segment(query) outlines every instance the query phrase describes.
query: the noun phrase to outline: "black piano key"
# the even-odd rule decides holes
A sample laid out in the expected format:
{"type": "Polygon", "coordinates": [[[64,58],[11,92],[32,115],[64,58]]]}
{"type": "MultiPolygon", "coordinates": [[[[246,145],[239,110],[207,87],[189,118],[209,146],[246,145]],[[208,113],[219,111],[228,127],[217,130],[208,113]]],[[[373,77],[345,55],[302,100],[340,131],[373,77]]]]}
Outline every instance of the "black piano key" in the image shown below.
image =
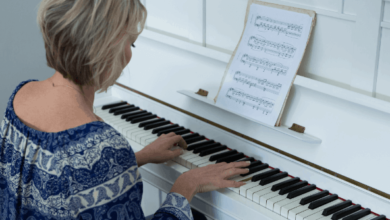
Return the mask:
{"type": "Polygon", "coordinates": [[[314,184],[310,185],[309,185],[293,191],[289,193],[287,197],[288,199],[292,199],[296,197],[311,191],[316,189],[316,185],[314,184]]]}
{"type": "Polygon", "coordinates": [[[152,115],[152,113],[144,111],[141,111],[130,115],[126,117],[126,121],[130,121],[138,117],[149,116],[147,115],[152,115]]]}
{"type": "Polygon", "coordinates": [[[165,121],[165,119],[163,118],[155,118],[157,119],[147,121],[145,122],[141,122],[138,127],[140,127],[140,128],[145,126],[151,124],[158,122],[165,121]]]}
{"type": "Polygon", "coordinates": [[[157,115],[153,114],[155,115],[148,115],[139,117],[132,119],[130,123],[132,124],[139,123],[146,120],[152,119],[157,117],[157,115]]]}
{"type": "Polygon", "coordinates": [[[139,107],[131,107],[133,108],[123,109],[125,110],[115,111],[114,113],[115,117],[117,115],[119,115],[132,112],[139,110],[139,107]]]}
{"type": "Polygon", "coordinates": [[[124,105],[126,106],[121,106],[113,108],[109,108],[111,109],[107,112],[112,113],[113,113],[117,111],[122,111],[120,110],[131,108],[135,106],[133,105],[124,105]]]}
{"type": "Polygon", "coordinates": [[[188,145],[189,144],[193,143],[198,142],[205,139],[205,137],[203,136],[199,136],[197,137],[186,139],[185,140],[188,145]]]}
{"type": "Polygon", "coordinates": [[[184,136],[183,137],[184,140],[192,139],[190,138],[201,136],[197,133],[194,133],[184,136]]]}
{"type": "MultiPolygon", "coordinates": [[[[211,144],[215,144],[215,141],[213,140],[209,140],[202,142],[189,145],[187,149],[188,151],[195,150],[197,148],[210,145],[211,144]]],[[[216,143],[219,144],[221,143],[216,143]]]]}
{"type": "Polygon", "coordinates": [[[186,134],[191,132],[189,129],[186,129],[182,130],[173,132],[177,135],[181,135],[186,134]]]}
{"type": "Polygon", "coordinates": [[[342,218],[348,215],[358,211],[361,209],[361,205],[360,204],[356,204],[358,205],[351,206],[340,211],[339,211],[332,215],[331,219],[333,220],[337,220],[342,218]]]}
{"type": "Polygon", "coordinates": [[[338,195],[336,194],[332,194],[334,195],[327,196],[312,202],[312,204],[311,202],[308,208],[312,210],[317,208],[321,206],[329,203],[336,200],[337,198],[338,200],[338,195]]]}
{"type": "Polygon", "coordinates": [[[136,114],[146,113],[148,111],[144,110],[139,110],[141,111],[137,111],[130,113],[121,115],[121,119],[125,119],[130,116],[132,116],[136,114]]]}
{"type": "Polygon", "coordinates": [[[152,134],[156,134],[165,130],[171,129],[179,127],[179,125],[177,124],[172,124],[174,125],[170,125],[162,128],[157,128],[153,129],[152,134]]]}
{"type": "MultiPolygon", "coordinates": [[[[177,132],[175,131],[185,130],[185,128],[181,126],[180,127],[176,124],[173,124],[173,128],[171,125],[161,128],[157,128],[155,129],[160,129],[160,131],[156,132],[157,134],[157,136],[161,136],[163,134],[167,134],[171,132],[177,132]]],[[[156,133],[151,132],[154,134],[156,133]]]]}
{"type": "Polygon", "coordinates": [[[352,205],[352,201],[350,200],[346,200],[346,201],[339,203],[333,206],[329,207],[325,209],[324,210],[322,214],[324,216],[328,216],[347,207],[351,205],[352,205]]]}
{"type": "Polygon", "coordinates": [[[209,161],[215,161],[219,159],[227,156],[232,155],[237,153],[237,150],[231,150],[231,151],[218,154],[214,155],[209,158],[209,161]]]}
{"type": "Polygon", "coordinates": [[[193,149],[193,153],[196,154],[208,149],[211,149],[215,147],[221,146],[222,145],[218,142],[219,143],[215,143],[207,144],[202,146],[202,145],[193,149]]]}
{"type": "Polygon", "coordinates": [[[306,181],[301,181],[303,182],[299,182],[292,185],[290,185],[281,189],[279,192],[279,195],[284,195],[293,191],[304,187],[308,185],[308,182],[306,181]]]}
{"type": "Polygon", "coordinates": [[[357,220],[366,216],[370,214],[371,212],[371,211],[368,207],[367,209],[361,210],[350,215],[342,219],[345,220],[357,220]]]}
{"type": "Polygon", "coordinates": [[[238,154],[231,155],[221,158],[216,161],[216,163],[226,162],[227,163],[233,162],[246,156],[242,153],[236,153],[238,154]]]}
{"type": "Polygon", "coordinates": [[[132,108],[136,106],[132,105],[125,105],[123,106],[116,107],[114,108],[110,108],[108,112],[110,113],[114,113],[118,111],[120,111],[126,109],[132,108]]]}
{"type": "Polygon", "coordinates": [[[247,161],[254,162],[255,159],[252,157],[245,157],[247,158],[243,158],[241,159],[236,161],[236,162],[240,162],[247,161]]]}
{"type": "Polygon", "coordinates": [[[277,167],[277,169],[270,170],[256,175],[251,178],[252,182],[255,182],[268,177],[276,174],[280,172],[280,171],[277,167]]]}
{"type": "Polygon", "coordinates": [[[305,205],[311,202],[326,196],[329,195],[329,191],[328,190],[324,190],[324,191],[317,193],[301,199],[300,204],[301,205],[305,205]]]}
{"type": "Polygon", "coordinates": [[[221,151],[227,149],[227,146],[223,145],[223,146],[214,147],[214,148],[206,150],[201,151],[199,155],[200,156],[202,157],[205,156],[221,151]]]}
{"type": "Polygon", "coordinates": [[[286,177],[288,176],[288,173],[286,172],[281,172],[283,173],[279,173],[263,179],[261,180],[259,185],[262,185],[263,186],[271,183],[286,177]]]}
{"type": "Polygon", "coordinates": [[[262,161],[259,160],[251,162],[251,164],[247,167],[244,168],[249,168],[257,166],[263,164],[262,161]]]}
{"type": "Polygon", "coordinates": [[[280,183],[276,184],[272,186],[271,191],[273,191],[274,192],[286,187],[294,184],[300,182],[300,178],[298,177],[294,177],[296,178],[293,178],[289,180],[284,181],[280,183]]]}
{"type": "Polygon", "coordinates": [[[120,102],[118,103],[117,103],[105,105],[102,106],[102,110],[104,110],[116,107],[123,105],[125,105],[128,103],[126,102],[120,102]]]}
{"type": "Polygon", "coordinates": [[[252,166],[250,166],[245,168],[249,169],[249,172],[245,174],[239,174],[242,176],[246,176],[254,173],[265,169],[269,167],[270,166],[266,163],[267,164],[262,164],[255,166],[250,167],[252,166]]]}
{"type": "Polygon", "coordinates": [[[170,124],[170,121],[162,121],[158,122],[150,124],[144,126],[144,130],[149,130],[154,128],[159,127],[170,124]]]}
{"type": "Polygon", "coordinates": [[[386,216],[385,215],[381,215],[379,216],[378,216],[370,220],[386,220],[386,216]]]}

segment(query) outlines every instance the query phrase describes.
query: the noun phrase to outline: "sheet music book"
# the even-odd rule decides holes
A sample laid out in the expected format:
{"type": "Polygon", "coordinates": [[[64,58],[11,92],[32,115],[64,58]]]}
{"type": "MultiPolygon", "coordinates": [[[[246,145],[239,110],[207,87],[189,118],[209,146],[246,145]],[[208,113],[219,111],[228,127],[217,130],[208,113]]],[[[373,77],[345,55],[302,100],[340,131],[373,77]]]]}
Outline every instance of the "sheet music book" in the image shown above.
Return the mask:
{"type": "Polygon", "coordinates": [[[272,126],[280,126],[281,117],[289,93],[301,62],[313,28],[315,23],[315,12],[307,10],[253,0],[249,0],[246,15],[244,31],[227,67],[218,93],[215,99],[217,106],[259,122],[272,126]]]}

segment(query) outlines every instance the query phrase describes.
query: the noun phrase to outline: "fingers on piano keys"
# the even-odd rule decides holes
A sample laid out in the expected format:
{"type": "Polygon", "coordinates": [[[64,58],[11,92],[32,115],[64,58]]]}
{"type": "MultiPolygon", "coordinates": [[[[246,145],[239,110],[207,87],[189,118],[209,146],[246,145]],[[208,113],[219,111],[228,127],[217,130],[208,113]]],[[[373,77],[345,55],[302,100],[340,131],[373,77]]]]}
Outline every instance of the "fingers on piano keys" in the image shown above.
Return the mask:
{"type": "Polygon", "coordinates": [[[126,137],[131,140],[145,146],[151,143],[161,135],[172,132],[182,136],[189,146],[182,155],[173,160],[189,169],[192,169],[222,162],[247,161],[252,161],[249,167],[249,173],[232,177],[231,180],[246,182],[246,185],[236,188],[229,188],[229,189],[246,198],[280,215],[286,219],[297,220],[335,220],[339,219],[352,220],[358,219],[363,220],[386,220],[384,215],[378,216],[372,213],[369,208],[363,208],[358,204],[354,204],[352,201],[340,199],[337,194],[332,194],[326,190],[320,190],[314,184],[310,184],[306,181],[302,180],[298,177],[290,177],[287,172],[280,171],[278,168],[272,168],[268,164],[247,156],[216,141],[207,139],[206,137],[177,124],[175,124],[148,111],[127,103],[126,101],[112,104],[106,105],[101,108],[96,110],[96,114],[126,137]]]}

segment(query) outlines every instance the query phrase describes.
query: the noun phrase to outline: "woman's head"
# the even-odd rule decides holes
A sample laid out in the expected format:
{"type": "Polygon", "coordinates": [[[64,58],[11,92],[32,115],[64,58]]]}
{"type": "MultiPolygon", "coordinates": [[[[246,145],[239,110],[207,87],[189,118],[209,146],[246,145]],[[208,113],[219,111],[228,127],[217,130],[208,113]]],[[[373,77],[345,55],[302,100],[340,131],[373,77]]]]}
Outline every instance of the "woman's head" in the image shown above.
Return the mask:
{"type": "Polygon", "coordinates": [[[144,28],[147,13],[145,7],[141,4],[139,0],[42,0],[38,13],[38,21],[44,40],[46,52],[47,65],[53,68],[65,77],[80,86],[88,85],[100,88],[100,92],[106,91],[118,79],[129,60],[131,55],[130,48],[125,48],[133,43],[144,28]]]}

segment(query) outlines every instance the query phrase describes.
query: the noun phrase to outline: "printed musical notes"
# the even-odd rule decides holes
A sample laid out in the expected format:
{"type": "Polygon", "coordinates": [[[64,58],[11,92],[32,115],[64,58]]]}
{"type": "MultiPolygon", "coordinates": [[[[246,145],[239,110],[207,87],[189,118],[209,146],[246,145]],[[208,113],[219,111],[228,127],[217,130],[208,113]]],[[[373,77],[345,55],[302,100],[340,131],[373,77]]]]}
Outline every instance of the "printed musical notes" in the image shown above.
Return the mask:
{"type": "Polygon", "coordinates": [[[233,79],[237,82],[240,83],[244,84],[249,86],[249,88],[254,87],[259,89],[265,91],[275,94],[279,94],[280,89],[282,88],[282,84],[278,83],[269,82],[267,79],[263,78],[259,78],[246,74],[242,73],[239,71],[237,71],[234,75],[233,79]]]}
{"type": "Polygon", "coordinates": [[[253,66],[257,67],[257,71],[259,68],[264,70],[265,71],[269,71],[272,75],[272,73],[276,73],[277,76],[279,76],[279,74],[286,75],[287,72],[289,68],[279,63],[277,63],[271,62],[266,59],[262,59],[254,57],[252,57],[246,54],[244,54],[241,59],[241,62],[249,65],[249,67],[253,66]]]}
{"type": "Polygon", "coordinates": [[[282,33],[290,37],[300,37],[302,32],[303,27],[304,26],[291,23],[284,22],[269,18],[270,17],[261,16],[257,16],[254,25],[260,29],[258,30],[269,31],[273,31],[278,33],[278,34],[282,33]]]}
{"type": "Polygon", "coordinates": [[[259,37],[251,36],[248,42],[248,46],[249,46],[253,49],[251,50],[259,51],[263,51],[268,54],[286,59],[292,58],[295,54],[296,48],[290,44],[286,43],[278,43],[273,41],[269,41],[265,39],[265,38],[261,36],[259,37]]]}
{"type": "Polygon", "coordinates": [[[303,14],[266,6],[262,5],[252,4],[247,18],[247,22],[242,36],[225,73],[222,84],[217,97],[216,105],[259,122],[274,126],[279,118],[280,113],[284,105],[286,98],[303,56],[304,51],[308,40],[312,19],[311,17],[303,14]]]}
{"type": "Polygon", "coordinates": [[[269,113],[271,113],[274,106],[274,104],[272,101],[268,101],[267,98],[260,98],[238,90],[236,90],[233,88],[229,88],[228,93],[227,91],[226,97],[234,101],[239,104],[244,106],[246,105],[250,107],[255,110],[260,110],[266,115],[269,113]]]}

